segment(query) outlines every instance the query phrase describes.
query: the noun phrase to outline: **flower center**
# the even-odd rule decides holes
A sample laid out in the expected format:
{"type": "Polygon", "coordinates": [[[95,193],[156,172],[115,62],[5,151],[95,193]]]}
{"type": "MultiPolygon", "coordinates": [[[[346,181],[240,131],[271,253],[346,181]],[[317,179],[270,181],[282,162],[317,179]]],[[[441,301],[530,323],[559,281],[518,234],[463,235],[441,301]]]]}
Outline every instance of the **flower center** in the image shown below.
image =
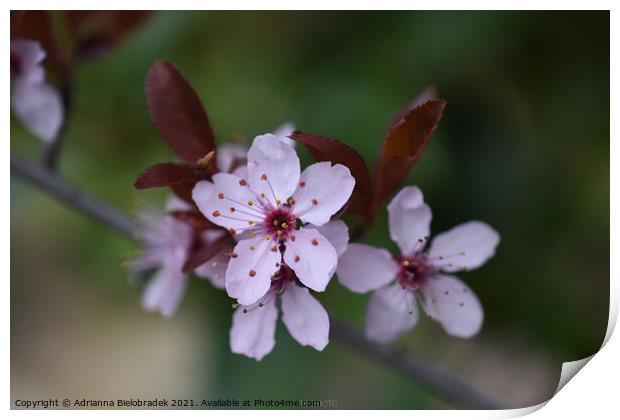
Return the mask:
{"type": "Polygon", "coordinates": [[[290,232],[296,229],[297,221],[296,216],[288,209],[284,207],[280,207],[270,211],[265,218],[265,225],[266,233],[274,238],[279,238],[283,240],[287,239],[290,232]]]}
{"type": "Polygon", "coordinates": [[[398,276],[398,280],[403,287],[414,289],[418,289],[427,279],[432,269],[427,260],[426,257],[421,254],[416,254],[412,256],[401,256],[397,258],[400,268],[398,276]]]}

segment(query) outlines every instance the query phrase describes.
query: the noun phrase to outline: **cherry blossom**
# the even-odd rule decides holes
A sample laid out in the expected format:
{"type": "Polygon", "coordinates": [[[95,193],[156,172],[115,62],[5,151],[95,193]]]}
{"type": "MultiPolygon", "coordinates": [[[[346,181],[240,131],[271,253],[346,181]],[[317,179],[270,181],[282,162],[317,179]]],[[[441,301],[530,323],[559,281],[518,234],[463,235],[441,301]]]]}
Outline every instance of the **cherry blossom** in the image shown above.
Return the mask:
{"type": "MultiPolygon", "coordinates": [[[[276,322],[278,317],[278,305],[282,312],[282,320],[292,337],[301,344],[312,347],[319,351],[323,350],[329,341],[329,318],[326,311],[317,299],[313,297],[307,288],[295,281],[295,274],[289,266],[282,264],[274,276],[268,292],[252,305],[240,306],[234,311],[232,326],[230,333],[230,345],[233,352],[259,360],[272,351],[275,345],[276,322]]],[[[333,246],[339,257],[346,250],[348,239],[348,230],[346,224],[340,220],[335,220],[320,226],[312,226],[315,230],[321,233],[333,246]]]]}
{"type": "Polygon", "coordinates": [[[483,319],[483,311],[479,300],[469,287],[455,276],[446,274],[478,268],[493,256],[500,239],[498,233],[485,223],[477,221],[466,222],[436,236],[426,251],[430,233],[431,209],[424,202],[422,192],[416,187],[406,187],[400,191],[388,206],[390,235],[400,248],[401,255],[395,258],[386,250],[362,244],[350,244],[339,261],[337,273],[340,282],[354,292],[361,293],[373,291],[367,311],[365,330],[367,336],[379,342],[390,342],[418,322],[418,303],[430,318],[440,323],[448,334],[465,338],[473,336],[480,330],[483,319]]]}
{"type": "MultiPolygon", "coordinates": [[[[195,239],[196,234],[201,235],[204,243],[213,243],[227,233],[220,230],[206,230],[202,232],[194,232],[189,224],[175,218],[167,213],[163,213],[150,209],[145,209],[138,216],[138,237],[145,244],[145,248],[139,257],[132,261],[129,265],[130,270],[135,273],[156,270],[154,275],[147,285],[142,297],[142,305],[145,310],[159,313],[166,318],[170,318],[176,311],[184,295],[188,280],[188,274],[183,272],[183,268],[195,239]]],[[[194,271],[200,277],[207,278],[217,288],[224,288],[225,272],[230,249],[225,248],[194,271]]],[[[167,212],[176,211],[185,211],[190,209],[190,205],[172,195],[168,200],[166,207],[167,212]]]]}
{"type": "MultiPolygon", "coordinates": [[[[231,172],[240,177],[247,177],[247,171],[246,167],[247,159],[247,148],[241,144],[229,144],[220,145],[217,150],[216,159],[217,166],[221,172],[231,172]]],[[[200,277],[209,279],[217,288],[225,288],[225,273],[233,251],[233,247],[225,247],[209,260],[194,270],[194,273],[200,277]]],[[[295,142],[286,137],[294,132],[295,127],[292,123],[288,122],[278,127],[274,132],[278,139],[294,147],[295,142]]],[[[212,243],[216,241],[226,234],[226,230],[209,230],[204,232],[204,239],[206,243],[212,243]]]]}
{"type": "Polygon", "coordinates": [[[10,48],[11,82],[11,106],[14,113],[27,130],[45,142],[50,142],[56,138],[61,126],[64,112],[60,96],[57,90],[45,81],[45,74],[42,62],[46,55],[38,42],[24,39],[12,39],[10,48]]]}
{"type": "MultiPolygon", "coordinates": [[[[218,169],[222,172],[235,173],[242,178],[245,174],[245,168],[247,156],[247,147],[241,144],[228,143],[217,147],[216,160],[218,169]]],[[[295,131],[295,125],[290,122],[286,122],[275,129],[273,133],[278,139],[295,148],[296,142],[287,137],[295,131]]]]}
{"type": "Polygon", "coordinates": [[[246,176],[226,173],[216,173],[210,181],[199,181],[193,189],[193,199],[204,216],[213,223],[228,229],[230,233],[240,238],[231,255],[231,259],[226,272],[226,289],[229,295],[237,300],[242,305],[253,305],[270,290],[275,274],[280,271],[283,265],[290,268],[303,285],[316,291],[324,291],[336,268],[337,254],[332,244],[314,227],[324,225],[348,201],[356,182],[347,167],[339,164],[333,165],[329,162],[320,162],[307,167],[300,175],[300,164],[295,150],[278,136],[270,133],[255,138],[247,156],[246,176]]]}

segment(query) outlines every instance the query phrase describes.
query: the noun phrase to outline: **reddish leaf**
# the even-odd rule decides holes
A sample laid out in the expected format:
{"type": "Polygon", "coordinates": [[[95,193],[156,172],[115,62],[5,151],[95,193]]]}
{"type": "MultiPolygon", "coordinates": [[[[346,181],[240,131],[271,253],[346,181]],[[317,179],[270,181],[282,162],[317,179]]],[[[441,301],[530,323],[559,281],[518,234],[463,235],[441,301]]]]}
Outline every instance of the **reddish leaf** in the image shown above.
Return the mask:
{"type": "Polygon", "coordinates": [[[204,178],[200,173],[195,165],[180,163],[161,163],[152,166],[146,169],[138,176],[134,182],[134,186],[139,189],[153,188],[177,185],[181,184],[194,183],[204,178]]]}
{"type": "Polygon", "coordinates": [[[211,151],[215,149],[215,138],[207,115],[197,95],[178,70],[172,65],[165,61],[158,61],[150,68],[146,82],[146,91],[151,117],[159,133],[177,155],[189,163],[194,163],[211,151]]]}
{"type": "Polygon", "coordinates": [[[170,187],[175,195],[189,204],[195,207],[195,203],[193,202],[192,193],[193,187],[195,186],[195,182],[188,182],[190,183],[185,183],[170,185],[170,187]]]}
{"type": "Polygon", "coordinates": [[[15,31],[17,27],[20,22],[22,17],[25,12],[21,11],[11,10],[10,13],[10,28],[11,34],[15,31]]]}
{"type": "Polygon", "coordinates": [[[230,246],[229,241],[229,236],[226,235],[212,243],[199,245],[189,255],[182,269],[183,272],[188,272],[193,270],[206,262],[223,249],[230,246]]]}
{"type": "Polygon", "coordinates": [[[196,230],[219,229],[218,225],[215,225],[209,221],[204,217],[202,213],[196,210],[187,210],[185,211],[179,210],[169,212],[171,216],[186,223],[190,225],[196,230]]]}
{"type": "Polygon", "coordinates": [[[69,33],[73,39],[75,46],[75,54],[80,58],[93,58],[98,57],[108,52],[115,47],[127,36],[149,17],[152,12],[146,11],[68,11],[64,12],[67,18],[69,33]]]}
{"type": "Polygon", "coordinates": [[[432,100],[440,100],[438,90],[433,86],[428,87],[412,101],[400,109],[394,116],[390,122],[386,131],[386,134],[393,129],[395,125],[399,123],[410,111],[416,108],[426,102],[432,100]]]}
{"type": "Polygon", "coordinates": [[[442,100],[431,100],[411,110],[387,133],[378,165],[375,180],[375,194],[370,213],[374,214],[379,206],[384,202],[399,185],[421,156],[437,126],[443,114],[446,102],[442,100]]]}
{"type": "Polygon", "coordinates": [[[358,152],[349,146],[337,140],[297,131],[290,136],[290,138],[305,145],[316,161],[329,161],[333,163],[339,163],[348,167],[356,181],[354,193],[353,201],[349,210],[358,213],[363,213],[370,203],[372,196],[372,191],[369,173],[365,162],[358,152]]]}

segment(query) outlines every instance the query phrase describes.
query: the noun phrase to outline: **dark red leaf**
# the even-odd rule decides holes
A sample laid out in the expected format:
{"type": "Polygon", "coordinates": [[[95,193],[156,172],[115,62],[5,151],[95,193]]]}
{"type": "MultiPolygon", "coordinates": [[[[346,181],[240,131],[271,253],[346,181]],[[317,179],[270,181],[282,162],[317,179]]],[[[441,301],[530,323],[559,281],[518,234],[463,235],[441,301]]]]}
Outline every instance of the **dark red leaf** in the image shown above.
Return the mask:
{"type": "Polygon", "coordinates": [[[431,100],[411,110],[387,133],[379,160],[375,177],[375,192],[370,214],[374,214],[379,206],[392,194],[421,156],[437,126],[443,114],[446,102],[442,100],[431,100]]]}
{"type": "Polygon", "coordinates": [[[170,185],[170,187],[175,195],[189,204],[195,207],[195,203],[193,202],[192,193],[193,187],[195,186],[195,182],[188,182],[190,183],[185,183],[170,185]]]}
{"type": "Polygon", "coordinates": [[[176,154],[188,163],[194,163],[211,151],[215,149],[215,138],[207,115],[200,101],[198,96],[181,74],[173,65],[165,61],[158,61],[150,68],[146,82],[146,91],[151,117],[159,133],[176,154]]]}
{"type": "Polygon", "coordinates": [[[316,161],[329,161],[333,163],[339,163],[348,167],[356,181],[354,193],[353,201],[349,210],[358,213],[363,213],[368,206],[372,198],[372,191],[369,173],[365,162],[358,152],[349,146],[337,140],[311,134],[307,134],[297,131],[290,136],[290,138],[305,145],[316,161]]]}
{"type": "Polygon", "coordinates": [[[221,229],[216,225],[215,225],[208,220],[204,216],[200,211],[196,210],[176,210],[169,213],[172,217],[187,223],[192,226],[196,230],[221,229]]]}
{"type": "Polygon", "coordinates": [[[408,114],[412,110],[416,108],[426,102],[432,100],[440,100],[438,90],[433,86],[428,87],[420,94],[413,100],[403,107],[399,109],[390,122],[386,131],[386,134],[408,114]]]}
{"type": "Polygon", "coordinates": [[[22,17],[25,12],[16,10],[11,10],[10,13],[10,30],[12,35],[20,22],[22,17]]]}
{"type": "Polygon", "coordinates": [[[192,250],[185,263],[182,270],[184,272],[188,272],[193,270],[206,262],[223,249],[230,246],[229,241],[229,236],[227,234],[213,243],[205,244],[201,244],[192,250]]]}
{"type": "Polygon", "coordinates": [[[134,186],[139,189],[155,188],[191,183],[193,184],[202,179],[206,179],[200,173],[195,165],[180,163],[161,163],[152,166],[146,169],[138,176],[134,182],[134,186]]]}
{"type": "Polygon", "coordinates": [[[67,18],[68,26],[68,31],[74,42],[76,55],[80,58],[93,58],[101,56],[115,47],[127,36],[149,17],[152,12],[146,11],[117,11],[109,10],[107,11],[68,11],[64,12],[67,18]]]}

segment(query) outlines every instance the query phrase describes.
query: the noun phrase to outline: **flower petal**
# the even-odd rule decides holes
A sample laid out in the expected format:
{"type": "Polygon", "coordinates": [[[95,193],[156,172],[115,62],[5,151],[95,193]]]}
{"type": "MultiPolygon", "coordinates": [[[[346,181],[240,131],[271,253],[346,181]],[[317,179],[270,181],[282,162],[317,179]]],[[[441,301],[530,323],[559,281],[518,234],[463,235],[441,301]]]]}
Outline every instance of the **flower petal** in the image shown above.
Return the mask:
{"type": "Polygon", "coordinates": [[[286,248],[284,252],[284,260],[289,267],[293,270],[301,282],[306,286],[316,291],[324,291],[335,271],[338,257],[333,245],[322,235],[315,229],[304,228],[294,232],[286,242],[286,248]]]}
{"type": "Polygon", "coordinates": [[[259,299],[270,289],[271,277],[278,269],[281,259],[281,254],[274,241],[267,241],[263,236],[239,241],[235,247],[226,272],[226,289],[230,297],[237,299],[241,305],[251,305],[259,299]]]}
{"type": "Polygon", "coordinates": [[[232,172],[236,167],[246,164],[247,150],[244,146],[232,144],[225,144],[217,147],[216,157],[216,161],[218,169],[223,172],[232,172]]]}
{"type": "Polygon", "coordinates": [[[352,291],[359,293],[363,293],[383,287],[396,277],[399,268],[398,265],[387,250],[382,249],[363,244],[351,243],[341,257],[338,264],[337,273],[340,283],[352,291]]]}
{"type": "Polygon", "coordinates": [[[277,207],[279,202],[285,202],[292,195],[296,188],[300,177],[300,165],[298,157],[295,151],[291,146],[280,140],[280,138],[272,134],[266,134],[256,137],[248,152],[248,162],[247,167],[250,186],[256,194],[265,196],[272,206],[277,207]]]}
{"type": "Polygon", "coordinates": [[[140,241],[148,245],[147,248],[158,249],[161,251],[162,261],[173,259],[173,261],[180,261],[179,265],[183,265],[182,261],[186,256],[187,249],[190,247],[192,239],[192,233],[190,225],[153,209],[146,207],[137,214],[137,234],[140,241]]]}
{"type": "Polygon", "coordinates": [[[242,179],[249,179],[249,175],[247,170],[247,166],[246,165],[242,165],[238,167],[232,172],[232,173],[242,179]]]}
{"type": "Polygon", "coordinates": [[[275,344],[275,331],[278,312],[275,303],[276,298],[272,298],[261,307],[256,307],[244,313],[245,307],[241,306],[233,313],[232,326],[230,332],[230,345],[232,353],[242,354],[260,361],[266,355],[271,352],[275,344]]]}
{"type": "Polygon", "coordinates": [[[479,332],[483,321],[483,310],[477,297],[466,284],[454,276],[436,275],[428,279],[422,286],[420,290],[423,297],[423,308],[429,317],[441,323],[446,332],[451,335],[464,338],[468,338],[479,332]]]}
{"type": "Polygon", "coordinates": [[[414,295],[411,291],[404,289],[397,283],[381,288],[372,293],[368,306],[365,323],[365,333],[368,338],[380,343],[386,343],[392,341],[404,332],[414,327],[418,320],[418,313],[417,306],[414,295]]]}
{"type": "Polygon", "coordinates": [[[329,241],[337,252],[339,258],[347,248],[349,239],[349,233],[348,228],[345,222],[339,219],[333,220],[320,226],[318,226],[311,224],[309,224],[305,227],[315,229],[329,241]]]}
{"type": "Polygon", "coordinates": [[[165,207],[167,212],[180,211],[187,211],[192,210],[192,206],[190,204],[174,195],[175,194],[170,194],[166,200],[166,205],[165,207]]]}
{"type": "Polygon", "coordinates": [[[180,302],[184,295],[187,283],[187,278],[182,272],[179,264],[175,265],[165,266],[156,273],[154,278],[149,282],[142,296],[142,305],[145,310],[158,312],[166,318],[170,318],[176,311],[180,302]]]}
{"type": "Polygon", "coordinates": [[[446,272],[454,272],[462,270],[470,270],[479,267],[494,255],[495,251],[500,239],[499,235],[495,230],[485,223],[477,221],[472,221],[457,226],[448,231],[438,235],[434,238],[429,251],[429,259],[434,266],[446,272]]]}
{"type": "Polygon", "coordinates": [[[264,211],[255,195],[247,185],[246,181],[232,174],[218,173],[212,176],[212,182],[206,181],[201,181],[197,183],[192,192],[192,196],[199,209],[209,221],[220,226],[240,232],[250,228],[264,219],[264,211]]]}
{"type": "Polygon", "coordinates": [[[424,203],[422,191],[417,187],[405,187],[395,196],[388,206],[390,234],[392,240],[398,244],[403,255],[411,255],[422,248],[426,244],[430,231],[430,224],[432,216],[430,207],[424,203]]]}
{"type": "Polygon", "coordinates": [[[11,98],[12,107],[16,116],[21,122],[25,128],[44,142],[51,142],[57,135],[60,129],[63,119],[64,112],[60,96],[57,90],[50,85],[46,83],[31,84],[23,82],[24,83],[14,83],[11,98]]]}
{"type": "Polygon", "coordinates": [[[317,299],[312,296],[307,288],[297,286],[291,282],[281,296],[282,320],[293,337],[297,341],[301,344],[313,347],[317,350],[322,351],[329,342],[329,318],[326,311],[317,299]]]}
{"type": "Polygon", "coordinates": [[[293,208],[294,214],[305,222],[320,225],[328,222],[332,216],[346,204],[350,197],[355,185],[355,180],[346,166],[338,164],[332,166],[331,162],[319,162],[307,167],[301,175],[299,186],[293,195],[295,202],[293,208]]]}
{"type": "Polygon", "coordinates": [[[12,39],[10,47],[11,58],[15,57],[18,62],[18,73],[14,76],[19,78],[20,82],[24,82],[33,84],[43,82],[44,78],[44,70],[41,64],[46,55],[39,42],[23,39],[12,39]]]}
{"type": "Polygon", "coordinates": [[[228,249],[223,249],[202,265],[196,268],[194,272],[195,272],[197,276],[208,279],[216,288],[224,289],[226,284],[226,272],[230,259],[230,254],[233,249],[227,248],[228,249]]]}
{"type": "Polygon", "coordinates": [[[273,133],[276,136],[282,141],[294,148],[296,147],[296,142],[289,138],[289,137],[296,129],[295,125],[290,122],[286,122],[281,125],[274,130],[273,133]]]}

